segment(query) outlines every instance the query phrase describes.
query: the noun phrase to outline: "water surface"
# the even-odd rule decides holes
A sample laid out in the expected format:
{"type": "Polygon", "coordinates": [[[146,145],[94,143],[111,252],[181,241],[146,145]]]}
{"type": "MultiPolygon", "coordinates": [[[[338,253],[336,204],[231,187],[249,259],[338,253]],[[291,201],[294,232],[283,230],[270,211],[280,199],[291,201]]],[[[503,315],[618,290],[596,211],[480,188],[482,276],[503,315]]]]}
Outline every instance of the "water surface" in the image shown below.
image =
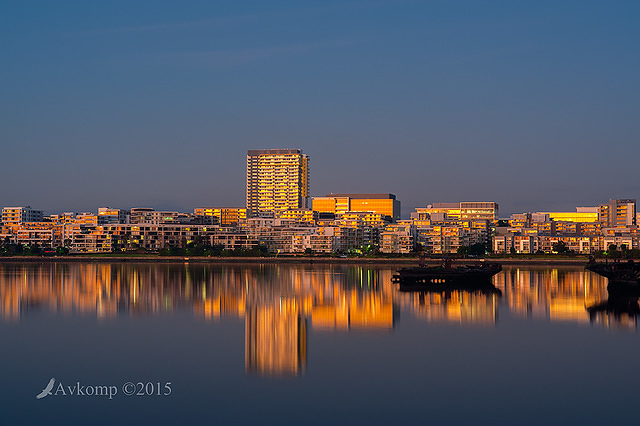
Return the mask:
{"type": "Polygon", "coordinates": [[[415,422],[435,424],[606,424],[636,421],[640,346],[637,333],[638,299],[609,299],[606,280],[581,268],[509,267],[493,278],[493,291],[401,292],[391,280],[395,267],[308,265],[95,264],[70,263],[0,264],[0,425],[48,423],[89,424],[393,424],[415,422]],[[77,385],[97,392],[100,386],[117,388],[115,396],[65,395],[58,389],[77,385]],[[127,383],[145,387],[140,395],[124,395],[127,383]],[[56,381],[51,395],[36,399],[52,377],[56,381]]]}

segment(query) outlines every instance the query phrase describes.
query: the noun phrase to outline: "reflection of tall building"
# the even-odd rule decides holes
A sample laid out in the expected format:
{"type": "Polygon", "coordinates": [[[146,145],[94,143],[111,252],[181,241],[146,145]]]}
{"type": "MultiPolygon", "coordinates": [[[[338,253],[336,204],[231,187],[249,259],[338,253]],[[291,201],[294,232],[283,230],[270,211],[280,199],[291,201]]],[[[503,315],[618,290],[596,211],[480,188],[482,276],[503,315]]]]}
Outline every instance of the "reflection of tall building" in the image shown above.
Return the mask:
{"type": "Polygon", "coordinates": [[[251,307],[247,310],[245,322],[245,334],[246,340],[245,351],[246,371],[264,375],[297,375],[302,373],[306,365],[306,319],[302,315],[295,301],[285,299],[280,301],[279,305],[272,305],[251,307]]]}

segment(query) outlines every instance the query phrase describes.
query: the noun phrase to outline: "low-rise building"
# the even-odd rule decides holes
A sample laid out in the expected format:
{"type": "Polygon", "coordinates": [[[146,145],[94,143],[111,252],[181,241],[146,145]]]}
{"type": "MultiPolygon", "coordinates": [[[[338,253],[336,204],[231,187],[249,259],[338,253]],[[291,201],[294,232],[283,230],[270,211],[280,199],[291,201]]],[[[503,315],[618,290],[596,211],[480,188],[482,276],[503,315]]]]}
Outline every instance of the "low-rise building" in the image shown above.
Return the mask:
{"type": "Polygon", "coordinates": [[[406,254],[415,250],[416,244],[416,226],[410,223],[403,223],[399,224],[393,224],[387,225],[380,235],[380,251],[383,253],[389,253],[406,254]]]}

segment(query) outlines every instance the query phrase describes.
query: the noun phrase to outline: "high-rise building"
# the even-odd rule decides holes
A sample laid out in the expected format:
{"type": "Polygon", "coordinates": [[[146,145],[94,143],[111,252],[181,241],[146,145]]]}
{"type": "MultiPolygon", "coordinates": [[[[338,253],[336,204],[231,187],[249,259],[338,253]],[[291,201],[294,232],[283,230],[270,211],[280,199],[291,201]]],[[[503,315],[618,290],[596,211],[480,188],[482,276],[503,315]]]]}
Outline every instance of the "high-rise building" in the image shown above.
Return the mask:
{"type": "Polygon", "coordinates": [[[299,149],[267,149],[263,150],[248,150],[247,157],[247,179],[246,206],[252,215],[260,215],[273,212],[279,212],[291,209],[308,208],[309,184],[309,157],[299,149]]]}

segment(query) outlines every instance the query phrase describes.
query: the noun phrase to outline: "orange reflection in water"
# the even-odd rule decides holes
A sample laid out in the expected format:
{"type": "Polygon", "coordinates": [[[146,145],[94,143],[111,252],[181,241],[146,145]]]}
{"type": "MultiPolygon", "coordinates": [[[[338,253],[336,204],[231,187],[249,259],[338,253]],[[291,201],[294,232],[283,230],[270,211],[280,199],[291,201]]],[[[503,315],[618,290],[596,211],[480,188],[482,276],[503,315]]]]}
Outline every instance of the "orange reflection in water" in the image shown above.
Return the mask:
{"type": "Polygon", "coordinates": [[[608,281],[603,277],[579,267],[567,268],[525,267],[527,268],[507,267],[502,272],[494,278],[495,285],[503,291],[511,313],[526,318],[535,318],[566,322],[589,323],[591,319],[586,308],[599,301],[607,299],[606,285],[608,281]]]}
{"type": "Polygon", "coordinates": [[[401,310],[411,312],[417,317],[428,321],[457,323],[464,324],[495,324],[498,314],[498,294],[491,292],[456,290],[450,291],[433,291],[429,292],[419,291],[400,293],[398,297],[401,310]]]}
{"type": "Polygon", "coordinates": [[[5,321],[16,321],[32,312],[45,311],[62,314],[94,315],[103,321],[121,315],[140,315],[189,310],[198,318],[214,321],[222,317],[236,317],[245,319],[245,363],[247,371],[262,375],[297,375],[304,372],[307,353],[307,326],[316,331],[393,330],[400,312],[430,322],[494,325],[498,319],[500,309],[506,309],[515,316],[553,321],[600,324],[607,327],[635,328],[637,324],[638,299],[622,300],[607,299],[606,279],[580,268],[507,267],[493,278],[493,290],[470,291],[460,290],[433,292],[401,292],[391,281],[394,269],[362,266],[333,265],[241,265],[90,263],[0,263],[0,317],[5,321]]]}
{"type": "Polygon", "coordinates": [[[0,264],[0,296],[3,320],[14,321],[34,310],[44,310],[55,313],[72,313],[95,316],[101,319],[114,318],[119,315],[155,314],[183,309],[192,310],[196,316],[210,321],[225,316],[245,318],[246,342],[245,355],[247,371],[267,375],[296,375],[303,372],[306,364],[307,322],[319,329],[392,329],[394,324],[393,289],[390,283],[391,272],[358,267],[325,267],[318,269],[306,266],[284,267],[273,265],[218,266],[174,264],[137,264],[39,263],[11,264],[0,264]]]}

